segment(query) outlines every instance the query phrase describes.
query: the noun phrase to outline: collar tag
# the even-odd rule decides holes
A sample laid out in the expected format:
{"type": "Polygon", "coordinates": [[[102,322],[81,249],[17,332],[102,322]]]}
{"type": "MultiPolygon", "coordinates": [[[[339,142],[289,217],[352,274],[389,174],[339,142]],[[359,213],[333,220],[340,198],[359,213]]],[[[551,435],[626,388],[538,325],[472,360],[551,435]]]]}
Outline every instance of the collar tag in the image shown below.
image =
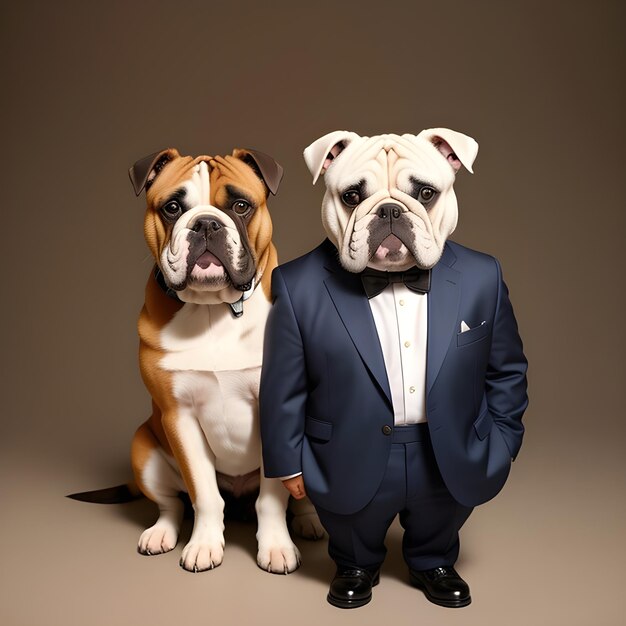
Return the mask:
{"type": "Polygon", "coordinates": [[[237,318],[241,317],[243,314],[243,307],[244,295],[239,300],[233,303],[229,303],[232,312],[234,317],[237,318]]]}
{"type": "Polygon", "coordinates": [[[256,284],[255,278],[253,277],[250,288],[244,292],[239,300],[233,303],[229,303],[229,305],[233,314],[236,318],[243,316],[243,302],[250,298],[254,291],[256,284]]]}

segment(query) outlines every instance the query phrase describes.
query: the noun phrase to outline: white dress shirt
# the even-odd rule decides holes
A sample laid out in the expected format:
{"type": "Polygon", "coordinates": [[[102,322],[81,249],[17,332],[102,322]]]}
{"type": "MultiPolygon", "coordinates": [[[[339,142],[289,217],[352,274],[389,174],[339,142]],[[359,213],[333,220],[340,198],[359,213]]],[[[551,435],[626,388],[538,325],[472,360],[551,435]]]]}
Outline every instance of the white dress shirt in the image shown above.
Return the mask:
{"type": "Polygon", "coordinates": [[[425,391],[427,343],[427,295],[411,291],[402,283],[391,283],[379,294],[369,300],[383,354],[393,404],[395,425],[415,424],[426,421],[425,391]]]}

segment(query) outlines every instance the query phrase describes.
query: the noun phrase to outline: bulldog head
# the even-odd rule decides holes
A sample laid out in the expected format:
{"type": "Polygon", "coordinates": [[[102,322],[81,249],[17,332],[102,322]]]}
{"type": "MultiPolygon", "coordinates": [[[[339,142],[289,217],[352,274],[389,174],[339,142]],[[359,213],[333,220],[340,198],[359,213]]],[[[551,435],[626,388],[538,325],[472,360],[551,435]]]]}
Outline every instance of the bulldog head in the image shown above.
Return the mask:
{"type": "Polygon", "coordinates": [[[176,149],[167,149],[144,158],[130,168],[129,174],[137,195],[146,190],[147,206],[144,223],[145,238],[167,286],[175,291],[182,301],[206,304],[237,301],[260,281],[270,259],[275,259],[275,250],[271,242],[272,226],[266,202],[269,193],[275,194],[283,174],[283,168],[268,155],[252,150],[236,149],[229,156],[181,156],[176,149]]]}
{"type": "Polygon", "coordinates": [[[449,129],[437,128],[423,131],[417,135],[406,134],[402,135],[388,134],[364,138],[351,131],[334,131],[315,141],[304,152],[304,158],[315,182],[322,173],[327,187],[322,206],[322,221],[328,236],[338,249],[340,261],[346,270],[357,273],[369,266],[382,271],[403,271],[414,265],[424,269],[432,268],[439,261],[446,240],[456,227],[458,214],[457,203],[453,188],[456,173],[463,164],[470,173],[479,147],[474,139],[449,129]]]}

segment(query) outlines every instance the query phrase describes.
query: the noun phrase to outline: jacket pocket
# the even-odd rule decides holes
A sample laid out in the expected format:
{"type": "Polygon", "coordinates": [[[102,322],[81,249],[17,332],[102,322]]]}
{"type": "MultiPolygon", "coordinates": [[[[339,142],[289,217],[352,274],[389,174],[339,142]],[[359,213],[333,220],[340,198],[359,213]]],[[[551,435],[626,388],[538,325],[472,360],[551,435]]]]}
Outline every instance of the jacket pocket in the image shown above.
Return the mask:
{"type": "Polygon", "coordinates": [[[484,440],[488,436],[491,431],[493,423],[493,419],[490,414],[488,409],[485,409],[474,422],[473,426],[479,439],[484,440]]]}
{"type": "Polygon", "coordinates": [[[306,415],[305,424],[305,432],[306,436],[319,441],[329,441],[331,437],[333,428],[333,424],[322,420],[320,420],[306,415]]]}
{"type": "Polygon", "coordinates": [[[457,333],[457,346],[461,347],[480,340],[486,337],[489,333],[489,322],[484,322],[478,326],[464,332],[457,333]]]}

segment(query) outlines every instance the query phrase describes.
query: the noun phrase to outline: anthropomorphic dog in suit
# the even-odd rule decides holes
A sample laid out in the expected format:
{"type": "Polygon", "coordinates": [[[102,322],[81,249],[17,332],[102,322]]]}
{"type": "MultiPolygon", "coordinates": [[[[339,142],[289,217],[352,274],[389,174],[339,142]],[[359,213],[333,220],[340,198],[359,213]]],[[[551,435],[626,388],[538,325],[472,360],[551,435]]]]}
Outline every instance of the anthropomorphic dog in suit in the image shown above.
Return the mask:
{"type": "Polygon", "coordinates": [[[384,536],[397,513],[404,529],[403,552],[413,582],[433,603],[450,607],[466,606],[471,600],[468,586],[453,568],[459,549],[458,531],[475,506],[493,498],[502,487],[523,439],[521,419],[527,405],[526,360],[499,263],[494,258],[447,240],[457,224],[457,202],[452,185],[461,166],[471,170],[479,145],[468,136],[439,127],[415,135],[362,137],[352,132],[337,131],[320,138],[305,150],[304,157],[315,181],[323,173],[326,185],[321,215],[328,239],[307,255],[274,269],[272,283],[273,304],[268,320],[260,393],[261,425],[266,476],[279,477],[296,498],[309,494],[329,535],[329,553],[338,566],[328,594],[329,603],[347,609],[368,603],[385,555],[384,536]]]}

